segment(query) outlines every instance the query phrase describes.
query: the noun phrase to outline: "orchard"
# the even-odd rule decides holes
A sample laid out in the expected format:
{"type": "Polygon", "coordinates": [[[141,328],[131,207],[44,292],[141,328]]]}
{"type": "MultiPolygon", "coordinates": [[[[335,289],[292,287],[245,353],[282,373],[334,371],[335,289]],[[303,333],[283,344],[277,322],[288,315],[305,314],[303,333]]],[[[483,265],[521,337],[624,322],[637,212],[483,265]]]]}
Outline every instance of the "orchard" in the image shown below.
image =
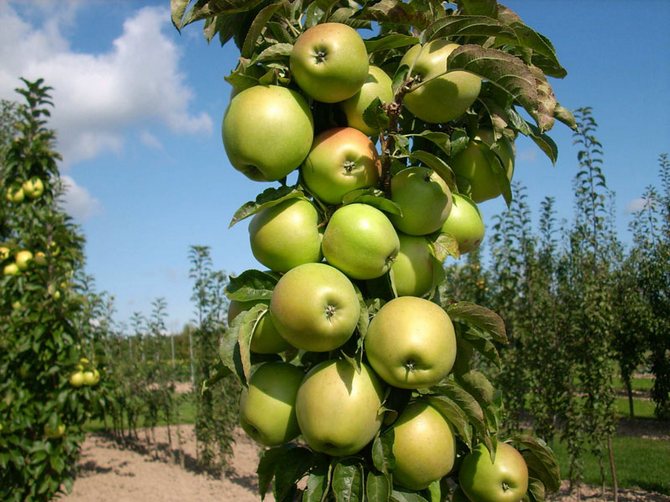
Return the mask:
{"type": "Polygon", "coordinates": [[[232,97],[223,117],[222,140],[230,164],[261,192],[232,216],[231,226],[249,218],[249,247],[262,267],[232,277],[226,291],[231,303],[231,325],[220,341],[221,362],[243,383],[239,424],[264,450],[257,469],[261,499],[271,489],[276,500],[468,500],[475,502],[542,500],[560,484],[557,461],[542,440],[528,436],[504,437],[500,394],[475,366],[478,359],[497,360],[497,345],[506,343],[505,325],[499,315],[485,307],[439,295],[444,260],[476,250],[486,235],[478,204],[501,196],[511,204],[515,138],[520,134],[530,138],[554,161],[557,148],[547,133],[558,120],[574,128],[574,117],[557,102],[547,78],[566,76],[550,41],[494,0],[459,0],[451,7],[434,0],[361,2],[315,1],[172,1],[172,20],[178,29],[203,18],[206,38],[235,43],[240,52],[238,65],[227,78],[232,97]]]}

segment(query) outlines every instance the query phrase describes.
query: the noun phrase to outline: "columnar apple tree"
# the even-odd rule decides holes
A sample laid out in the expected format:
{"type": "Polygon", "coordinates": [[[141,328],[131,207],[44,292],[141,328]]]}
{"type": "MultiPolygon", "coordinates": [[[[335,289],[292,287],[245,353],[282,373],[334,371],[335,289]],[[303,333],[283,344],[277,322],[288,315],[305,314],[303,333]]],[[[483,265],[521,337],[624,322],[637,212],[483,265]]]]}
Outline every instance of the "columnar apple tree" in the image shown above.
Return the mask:
{"type": "Polygon", "coordinates": [[[559,120],[573,126],[572,115],[557,103],[547,77],[565,77],[550,40],[523,23],[518,15],[494,0],[461,0],[450,6],[438,0],[318,1],[298,0],[208,1],[172,0],[172,18],[177,30],[202,19],[207,40],[234,41],[240,52],[238,65],[226,79],[232,86],[231,100],[223,119],[223,144],[231,165],[263,191],[233,214],[231,226],[249,217],[250,248],[261,266],[229,280],[232,325],[221,340],[221,362],[241,379],[240,426],[265,448],[258,467],[260,497],[272,488],[276,500],[464,500],[480,501],[541,500],[558,486],[560,473],[552,453],[541,440],[528,436],[498,437],[502,404],[499,393],[474,365],[482,358],[498,362],[497,345],[506,342],[505,325],[497,314],[478,305],[438,297],[444,259],[475,250],[484,237],[484,225],[477,204],[501,196],[510,203],[515,137],[528,136],[554,161],[558,149],[546,132],[559,120]]]}

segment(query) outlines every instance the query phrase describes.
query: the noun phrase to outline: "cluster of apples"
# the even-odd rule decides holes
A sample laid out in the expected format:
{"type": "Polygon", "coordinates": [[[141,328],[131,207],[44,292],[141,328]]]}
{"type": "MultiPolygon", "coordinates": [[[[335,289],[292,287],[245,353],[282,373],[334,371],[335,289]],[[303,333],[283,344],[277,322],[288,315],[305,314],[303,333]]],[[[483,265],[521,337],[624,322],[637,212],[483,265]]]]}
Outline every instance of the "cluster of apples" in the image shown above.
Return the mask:
{"type": "Polygon", "coordinates": [[[81,358],[76,367],[76,371],[71,374],[69,378],[69,382],[73,387],[90,386],[95,386],[100,381],[100,373],[90,362],[88,358],[81,358]]]}
{"type": "Polygon", "coordinates": [[[26,197],[32,200],[38,199],[44,192],[44,182],[38,177],[34,176],[20,184],[20,182],[9,187],[6,194],[6,199],[8,202],[19,203],[23,202],[26,197]]]}
{"type": "Polygon", "coordinates": [[[23,249],[15,252],[14,255],[13,260],[9,261],[12,255],[11,249],[6,246],[0,246],[0,263],[7,262],[3,268],[3,274],[6,276],[12,276],[17,275],[26,270],[27,270],[31,262],[33,262],[38,265],[46,265],[46,256],[44,252],[39,251],[34,254],[31,251],[23,249]]]}
{"type": "MultiPolygon", "coordinates": [[[[393,429],[394,484],[412,490],[422,490],[451,471],[456,461],[456,439],[450,423],[427,399],[417,398],[399,411],[392,423],[385,422],[384,407],[389,388],[414,390],[434,387],[451,373],[457,349],[454,325],[445,310],[427,298],[434,289],[441,265],[430,243],[441,233],[449,233],[458,243],[461,253],[477,248],[485,231],[477,206],[469,197],[452,192],[446,182],[428,167],[409,166],[392,173],[388,196],[397,210],[388,211],[369,190],[379,186],[382,175],[379,154],[371,137],[381,133],[363,119],[364,112],[377,97],[383,103],[394,102],[391,78],[379,68],[369,66],[365,44],[356,30],[339,23],[323,23],[306,30],[297,38],[290,56],[290,72],[297,89],[273,85],[255,85],[234,94],[224,117],[222,130],[225,150],[232,165],[254,181],[278,181],[299,169],[298,191],[259,209],[249,224],[251,249],[256,259],[270,270],[281,274],[269,300],[230,301],[229,323],[244,315],[257,316],[249,346],[252,353],[292,355],[256,366],[240,399],[240,424],[246,432],[264,446],[277,446],[301,437],[312,450],[336,457],[356,455],[369,445],[385,425],[393,429]],[[339,107],[348,124],[316,133],[309,100],[339,107]],[[395,297],[382,305],[369,320],[366,291],[390,275],[395,297]],[[306,372],[296,354],[326,354],[306,372]],[[365,356],[356,361],[339,355],[353,344],[365,356]]],[[[411,48],[402,59],[424,83],[406,95],[402,105],[417,118],[430,123],[444,122],[461,116],[477,98],[481,83],[477,76],[459,71],[443,74],[447,57],[458,45],[437,41],[411,48]]],[[[453,163],[477,199],[489,198],[495,190],[474,194],[481,166],[493,171],[492,136],[481,132],[453,163]]]]}

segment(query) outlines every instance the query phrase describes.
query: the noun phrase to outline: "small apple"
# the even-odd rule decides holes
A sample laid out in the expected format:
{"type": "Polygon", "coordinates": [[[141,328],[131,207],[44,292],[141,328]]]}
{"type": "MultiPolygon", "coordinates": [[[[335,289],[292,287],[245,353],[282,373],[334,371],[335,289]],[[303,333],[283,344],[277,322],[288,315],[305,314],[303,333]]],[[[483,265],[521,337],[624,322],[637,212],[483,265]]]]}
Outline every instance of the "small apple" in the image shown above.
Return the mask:
{"type": "Polygon", "coordinates": [[[363,132],[351,127],[328,129],[316,137],[311,150],[301,168],[302,177],[309,191],[320,200],[329,204],[340,204],[344,195],[353,190],[372,186],[377,183],[380,168],[378,156],[374,143],[363,132]]]}
{"type": "Polygon", "coordinates": [[[368,75],[368,56],[364,41],[357,31],[349,26],[341,23],[322,23],[309,28],[298,37],[293,47],[289,62],[291,74],[299,87],[308,95],[314,99],[326,103],[335,103],[348,99],[360,90],[368,75]]]}
{"type": "Polygon", "coordinates": [[[268,362],[258,367],[251,376],[248,383],[248,388],[243,389],[240,399],[240,424],[247,434],[260,444],[267,446],[275,446],[288,442],[300,434],[295,410],[296,396],[304,375],[301,369],[291,364],[284,362],[268,362]]]}
{"type": "Polygon", "coordinates": [[[8,202],[20,203],[25,199],[25,194],[23,189],[20,185],[16,184],[11,186],[7,189],[6,198],[8,202]]]}
{"type": "Polygon", "coordinates": [[[452,52],[460,46],[445,40],[434,40],[424,45],[416,45],[409,49],[403,57],[400,64],[409,66],[411,70],[410,76],[415,77],[418,81],[417,85],[404,96],[403,104],[410,112],[423,121],[430,123],[441,123],[459,118],[475,101],[479,95],[481,88],[481,79],[473,74],[462,70],[449,71],[447,59],[452,52]]]}
{"type": "Polygon", "coordinates": [[[11,252],[10,248],[9,248],[5,246],[0,246],[0,261],[3,261],[9,258],[11,252]]]}
{"type": "MultiPolygon", "coordinates": [[[[271,316],[268,311],[259,321],[254,330],[250,345],[250,351],[261,354],[274,354],[282,352],[291,348],[291,346],[278,332],[272,321],[271,316]]],[[[247,302],[240,302],[232,300],[229,305],[228,316],[228,324],[230,325],[234,319],[238,315],[242,312],[248,310],[260,302],[253,301],[247,302]]]]}
{"type": "Polygon", "coordinates": [[[17,311],[22,309],[23,306],[21,302],[20,301],[16,301],[12,303],[12,309],[17,311]]]}
{"type": "Polygon", "coordinates": [[[331,266],[321,263],[309,263],[295,267],[282,276],[274,288],[270,305],[270,312],[272,321],[282,337],[297,348],[315,352],[326,352],[341,346],[352,336],[359,320],[360,312],[360,305],[356,291],[352,283],[342,272],[331,266]]]}
{"type": "Polygon", "coordinates": [[[33,200],[39,198],[43,194],[44,190],[44,184],[42,180],[38,177],[35,176],[27,180],[23,183],[22,187],[25,194],[29,198],[33,200]]]}
{"type": "Polygon", "coordinates": [[[328,360],[317,365],[309,371],[299,389],[296,400],[296,414],[303,438],[314,451],[334,456],[344,456],[356,454],[372,440],[382,425],[383,415],[381,408],[384,397],[384,388],[374,373],[365,364],[361,364],[360,372],[347,360],[328,360]]]}
{"type": "Polygon", "coordinates": [[[526,494],[528,487],[529,475],[527,465],[522,455],[512,446],[506,443],[499,442],[496,449],[495,462],[491,462],[491,456],[485,445],[481,443],[474,448],[472,452],[464,458],[459,471],[459,485],[470,500],[477,502],[520,502],[526,494]]]}
{"type": "Polygon", "coordinates": [[[453,202],[449,216],[442,226],[441,232],[451,235],[457,241],[460,253],[465,254],[479,247],[484,237],[485,228],[482,216],[476,204],[469,197],[453,192],[452,197],[453,202]]]}
{"type": "Polygon", "coordinates": [[[274,271],[285,272],[298,265],[305,263],[318,262],[322,260],[321,247],[322,234],[319,227],[319,214],[313,204],[306,199],[292,198],[270,207],[266,208],[255,214],[249,225],[250,244],[253,255],[260,263],[274,271]]]}
{"type": "Polygon", "coordinates": [[[14,276],[20,274],[21,271],[16,263],[9,263],[3,267],[3,274],[6,276],[14,276]]]}
{"type": "Polygon", "coordinates": [[[434,171],[425,167],[410,167],[401,170],[391,178],[391,199],[402,209],[402,215],[391,214],[390,218],[394,226],[400,231],[410,235],[427,235],[439,230],[449,214],[452,204],[451,192],[445,181],[434,171]]]}
{"type": "Polygon", "coordinates": [[[455,361],[457,348],[454,327],[450,318],[440,306],[428,300],[410,296],[394,298],[382,306],[370,323],[365,339],[365,350],[369,363],[378,375],[387,383],[396,387],[408,389],[426,388],[434,385],[448,375],[455,361]]]}
{"type": "Polygon", "coordinates": [[[27,250],[20,250],[15,255],[15,262],[19,269],[23,271],[27,269],[30,261],[33,259],[33,253],[27,250]]]}
{"type": "Polygon", "coordinates": [[[415,296],[420,297],[428,293],[433,285],[436,268],[440,265],[432,254],[428,240],[423,236],[411,236],[398,232],[400,246],[398,254],[391,268],[391,272],[397,296],[415,296]]]}
{"type": "Polygon", "coordinates": [[[83,371],[79,370],[70,375],[69,380],[70,385],[77,388],[82,386],[85,384],[84,373],[83,371]]]}
{"type": "Polygon", "coordinates": [[[381,276],[390,270],[399,250],[399,240],[396,232],[389,218],[380,210],[367,204],[353,203],[335,210],[327,225],[322,242],[322,252],[328,263],[339,269],[348,276],[355,279],[373,279],[381,276]]]}
{"type": "Polygon", "coordinates": [[[44,432],[46,438],[53,439],[57,439],[63,437],[66,429],[65,425],[61,423],[56,426],[56,428],[52,428],[47,424],[44,425],[44,432]]]}
{"type": "Polygon", "coordinates": [[[36,264],[40,266],[44,266],[47,262],[45,253],[41,251],[37,251],[39,252],[36,252],[33,259],[36,264]]]}
{"type": "Polygon", "coordinates": [[[284,87],[272,85],[259,85],[243,90],[232,98],[223,119],[222,133],[225,150],[233,167],[254,181],[273,181],[282,179],[295,169],[299,167],[309,152],[313,138],[313,118],[307,102],[299,93],[284,87]]]}
{"type": "Polygon", "coordinates": [[[348,126],[355,128],[368,135],[374,135],[379,134],[379,130],[367,124],[363,117],[365,111],[377,97],[384,104],[393,102],[394,98],[391,79],[380,67],[369,65],[368,75],[362,87],[355,95],[340,104],[346,116],[348,126]]]}
{"type": "Polygon", "coordinates": [[[393,482],[411,490],[422,490],[428,487],[431,483],[440,479],[448,474],[453,468],[456,457],[456,440],[452,429],[450,425],[441,413],[424,401],[417,401],[408,405],[401,413],[392,427],[394,435],[392,448],[395,459],[395,467],[393,471],[393,482]]]}

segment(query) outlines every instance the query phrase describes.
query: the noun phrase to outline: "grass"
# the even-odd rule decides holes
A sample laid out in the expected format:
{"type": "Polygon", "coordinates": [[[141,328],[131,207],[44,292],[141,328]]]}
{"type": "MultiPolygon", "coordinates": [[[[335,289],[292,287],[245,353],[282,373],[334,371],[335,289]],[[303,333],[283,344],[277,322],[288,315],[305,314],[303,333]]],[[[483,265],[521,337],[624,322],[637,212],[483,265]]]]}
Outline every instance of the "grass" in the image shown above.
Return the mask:
{"type": "MultiPolygon", "coordinates": [[[[647,399],[633,399],[634,414],[635,418],[655,418],[654,412],[655,406],[654,401],[647,399]]],[[[627,397],[618,397],[615,401],[615,408],[617,416],[624,417],[629,417],[629,406],[627,397]]]]}
{"type": "MultiPolygon", "coordinates": [[[[633,377],[632,382],[632,389],[635,391],[640,391],[649,392],[653,386],[654,380],[651,378],[647,378],[633,377]]],[[[625,386],[623,382],[620,377],[616,377],[613,383],[616,389],[620,389],[625,391],[625,386]]]]}

